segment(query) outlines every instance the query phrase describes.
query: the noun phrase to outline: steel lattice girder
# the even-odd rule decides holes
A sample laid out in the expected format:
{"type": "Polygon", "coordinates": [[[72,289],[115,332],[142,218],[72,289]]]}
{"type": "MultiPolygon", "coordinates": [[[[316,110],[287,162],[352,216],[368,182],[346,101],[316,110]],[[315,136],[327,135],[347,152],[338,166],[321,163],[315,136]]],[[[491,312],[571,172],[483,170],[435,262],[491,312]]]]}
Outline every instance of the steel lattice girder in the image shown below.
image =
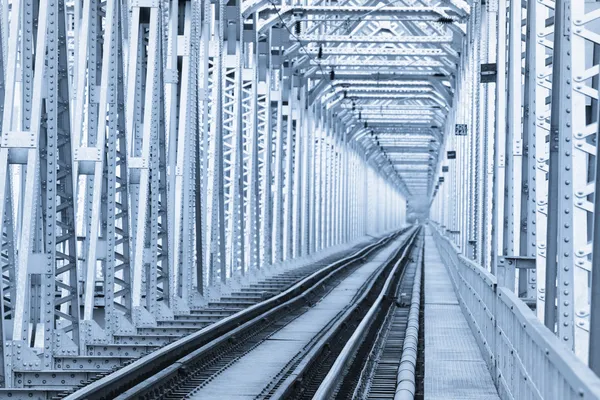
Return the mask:
{"type": "Polygon", "coordinates": [[[367,14],[371,17],[376,17],[381,21],[386,20],[425,21],[435,22],[443,18],[450,19],[454,17],[460,20],[464,16],[464,12],[458,10],[452,7],[419,7],[415,6],[405,7],[397,7],[343,6],[284,6],[279,8],[274,7],[265,9],[265,13],[274,13],[276,15],[266,19],[258,27],[259,32],[263,32],[280,21],[282,17],[289,15],[293,15],[298,17],[326,15],[329,21],[336,21],[332,17],[333,14],[339,21],[347,21],[349,16],[354,16],[361,17],[367,14]]]}
{"type": "MultiPolygon", "coordinates": [[[[436,36],[428,35],[419,35],[415,36],[407,35],[402,35],[398,36],[392,35],[381,36],[361,35],[335,35],[313,34],[304,34],[296,36],[298,42],[305,44],[312,43],[323,43],[327,44],[336,43],[365,43],[369,44],[376,43],[380,43],[384,44],[391,43],[453,43],[453,35],[440,35],[436,36]]],[[[292,37],[291,40],[296,39],[292,37]]]]}
{"type": "MultiPolygon", "coordinates": [[[[410,192],[381,149],[349,138],[354,125],[351,115],[341,119],[321,95],[308,100],[315,80],[296,74],[278,43],[283,30],[272,28],[260,33],[260,17],[244,24],[240,9],[220,1],[215,21],[211,1],[167,2],[85,2],[66,11],[62,0],[43,0],[38,7],[15,0],[10,10],[2,9],[2,106],[1,176],[3,299],[2,315],[4,387],[16,386],[13,372],[19,368],[37,371],[54,369],[56,357],[87,355],[89,344],[113,344],[117,335],[136,335],[139,328],[151,327],[202,306],[223,287],[270,264],[277,264],[404,223],[404,204],[410,192]],[[367,219],[358,204],[380,207],[371,197],[375,190],[400,207],[381,209],[376,219],[367,219]],[[335,216],[331,211],[336,199],[349,199],[335,216]],[[12,185],[17,168],[24,172],[21,185],[12,185]],[[24,342],[34,330],[45,334],[24,342]],[[10,352],[21,345],[17,362],[10,352]]],[[[421,129],[411,123],[406,129],[421,129]]]]}
{"type": "MultiPolygon", "coordinates": [[[[392,157],[391,156],[392,164],[397,165],[423,165],[423,161],[421,160],[412,160],[404,158],[404,155],[400,155],[402,156],[396,159],[392,157]]],[[[432,165],[432,163],[428,163],[430,164],[424,164],[427,165],[432,165]]]]}
{"type": "Polygon", "coordinates": [[[55,357],[86,355],[88,344],[113,344],[117,335],[135,335],[138,328],[151,327],[202,306],[224,288],[270,264],[280,264],[403,223],[405,199],[431,189],[430,167],[436,164],[445,120],[452,105],[458,60],[452,46],[461,45],[462,33],[455,25],[465,22],[466,12],[455,7],[284,6],[277,17],[267,1],[247,4],[203,1],[85,2],[70,10],[73,26],[65,25],[65,4],[60,0],[43,0],[37,8],[31,2],[14,0],[10,11],[2,9],[1,67],[2,137],[0,148],[3,286],[2,317],[4,386],[14,386],[13,369],[52,370],[55,357]],[[328,67],[336,67],[335,85],[346,85],[381,142],[378,146],[339,95],[345,89],[337,88],[333,96],[315,88],[329,79],[328,67]],[[309,51],[287,52],[283,49],[296,40],[281,24],[281,19],[290,26],[298,23],[303,32],[324,32],[299,34],[309,51]],[[373,26],[388,20],[398,24],[393,48],[386,47],[390,39],[375,35],[373,26]],[[345,36],[336,31],[335,21],[368,13],[369,29],[356,20],[345,36]],[[361,46],[324,47],[325,60],[315,61],[318,43],[356,42],[361,46]],[[447,35],[435,26],[440,17],[454,20],[447,35]],[[372,193],[384,196],[398,208],[383,208],[372,193]],[[15,362],[11,353],[13,346],[23,346],[15,362]],[[365,218],[366,204],[379,218],[365,218]],[[32,341],[25,341],[33,331],[45,333],[32,341]],[[14,184],[16,170],[22,171],[21,184],[14,184]],[[388,102],[392,108],[385,112],[376,107],[388,102]],[[412,43],[431,47],[403,47],[412,43]],[[332,208],[341,203],[339,214],[332,208]]]}
{"type": "Polygon", "coordinates": [[[463,46],[461,68],[457,77],[455,97],[445,130],[445,149],[455,157],[448,159],[443,155],[437,168],[435,181],[443,177],[432,199],[432,215],[442,228],[459,233],[452,239],[465,255],[487,268],[498,278],[498,285],[515,292],[530,304],[535,304],[535,313],[567,348],[571,348],[582,361],[588,361],[588,349],[596,355],[595,370],[599,371],[600,345],[592,320],[600,321],[600,303],[595,303],[593,293],[597,293],[598,283],[594,284],[594,270],[598,255],[598,235],[591,226],[598,205],[594,203],[597,178],[591,171],[594,167],[597,140],[598,60],[592,49],[600,43],[597,33],[598,8],[581,0],[529,2],[501,1],[495,3],[497,14],[486,5],[472,3],[471,18],[467,26],[467,41],[475,46],[463,46]],[[481,84],[482,67],[496,66],[493,85],[481,84]],[[536,268],[520,269],[506,259],[524,259],[536,268]]]}
{"type": "Polygon", "coordinates": [[[325,56],[337,56],[341,55],[362,56],[386,56],[391,57],[404,56],[427,57],[449,57],[453,56],[442,49],[420,48],[383,48],[379,47],[375,48],[367,48],[351,46],[339,46],[335,47],[325,47],[320,50],[317,48],[311,47],[300,51],[300,52],[314,57],[320,52],[325,56]]]}

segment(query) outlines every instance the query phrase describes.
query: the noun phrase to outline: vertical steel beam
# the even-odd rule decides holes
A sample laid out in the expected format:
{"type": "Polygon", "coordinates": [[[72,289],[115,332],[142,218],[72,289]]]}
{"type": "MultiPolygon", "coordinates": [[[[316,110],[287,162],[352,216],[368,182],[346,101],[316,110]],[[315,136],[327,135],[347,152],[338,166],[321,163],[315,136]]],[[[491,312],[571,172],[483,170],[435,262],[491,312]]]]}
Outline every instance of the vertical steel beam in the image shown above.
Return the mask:
{"type": "Polygon", "coordinates": [[[297,102],[297,92],[295,87],[295,83],[298,77],[293,74],[291,68],[289,69],[288,94],[287,122],[285,154],[284,179],[283,183],[284,187],[283,193],[284,193],[283,203],[284,208],[283,215],[283,259],[287,261],[293,258],[293,238],[294,234],[293,219],[293,199],[294,195],[293,190],[294,170],[293,172],[294,160],[294,155],[296,143],[296,136],[295,134],[296,122],[295,118],[297,102]]]}
{"type": "Polygon", "coordinates": [[[571,18],[569,0],[556,0],[553,59],[552,108],[551,117],[549,173],[547,244],[545,324],[551,331],[556,332],[562,342],[572,349],[574,345],[573,316],[574,309],[573,304],[573,213],[572,204],[573,188],[572,153],[573,155],[571,114],[572,110],[571,35],[571,30],[568,24],[571,18]]]}
{"type": "MultiPolygon", "coordinates": [[[[596,374],[600,376],[600,268],[594,268],[600,265],[600,218],[594,217],[592,251],[592,263],[593,267],[591,276],[590,303],[590,318],[589,341],[589,366],[596,374]]],[[[600,161],[596,158],[595,179],[596,188],[600,188],[600,161]]],[[[599,191],[596,191],[594,202],[594,216],[600,216],[600,199],[598,196],[599,191]]],[[[600,143],[596,143],[596,154],[600,154],[600,143]]],[[[600,106],[597,110],[600,111],[600,106]]]]}
{"type": "Polygon", "coordinates": [[[209,48],[211,44],[211,27],[213,22],[211,4],[209,0],[201,0],[201,23],[198,75],[198,107],[199,123],[198,144],[196,148],[196,183],[195,194],[196,216],[195,236],[196,240],[196,280],[197,292],[203,296],[205,292],[205,287],[211,279],[212,267],[212,215],[208,213],[209,205],[212,205],[213,195],[209,196],[209,181],[212,177],[209,173],[209,163],[211,159],[213,147],[209,143],[209,136],[212,131],[211,118],[213,114],[212,102],[210,100],[213,93],[215,66],[215,54],[210,58],[209,53],[209,48]]]}
{"type": "Polygon", "coordinates": [[[170,9],[170,42],[167,66],[167,87],[172,93],[167,92],[167,109],[172,113],[169,122],[171,130],[169,134],[169,177],[170,189],[169,204],[173,205],[166,213],[169,217],[170,236],[172,245],[169,253],[170,267],[170,296],[169,303],[173,311],[179,313],[188,312],[190,304],[193,300],[192,287],[193,277],[192,270],[193,258],[192,239],[192,191],[194,174],[186,171],[193,171],[192,150],[196,148],[195,125],[194,117],[196,110],[193,82],[195,77],[193,57],[196,53],[192,45],[192,11],[191,2],[185,2],[182,7],[174,6],[170,9]],[[182,35],[179,34],[179,19],[183,20],[182,35]]]}
{"type": "MultiPolygon", "coordinates": [[[[503,234],[502,254],[509,256],[514,256],[519,248],[520,203],[521,193],[522,140],[521,136],[522,78],[521,74],[522,66],[521,56],[522,52],[521,36],[522,20],[522,0],[510,0],[508,23],[509,27],[508,46],[508,71],[506,91],[506,122],[505,153],[504,212],[505,227],[503,234]]],[[[516,277],[515,265],[510,262],[504,262],[500,260],[498,264],[498,284],[515,291],[516,277]]],[[[499,13],[503,13],[502,7],[499,13]]]]}
{"type": "Polygon", "coordinates": [[[302,232],[301,228],[302,206],[302,193],[301,188],[303,163],[302,165],[303,153],[303,143],[302,139],[303,125],[302,113],[304,108],[302,102],[304,99],[300,87],[303,83],[300,77],[297,77],[295,81],[296,87],[294,87],[294,100],[295,106],[293,110],[295,126],[294,135],[294,155],[292,169],[292,174],[293,186],[288,189],[292,191],[292,204],[288,205],[292,207],[291,224],[293,231],[291,238],[293,242],[291,246],[291,253],[294,259],[301,256],[301,248],[302,232]]]}
{"type": "Polygon", "coordinates": [[[259,80],[263,83],[259,87],[259,93],[264,89],[264,99],[262,96],[258,101],[259,113],[258,117],[262,126],[264,138],[262,192],[261,219],[261,241],[262,247],[261,260],[264,267],[272,264],[273,260],[272,231],[273,233],[273,159],[273,109],[276,108],[273,103],[272,75],[271,44],[270,37],[265,40],[257,38],[257,68],[259,68],[259,80]]]}
{"type": "Polygon", "coordinates": [[[302,223],[301,246],[301,255],[306,257],[310,252],[311,236],[310,232],[311,222],[310,216],[311,208],[311,178],[312,174],[311,131],[309,116],[309,108],[307,107],[306,88],[301,91],[301,117],[302,121],[300,138],[301,142],[303,159],[302,182],[301,213],[302,223]]]}
{"type": "Polygon", "coordinates": [[[573,267],[572,273],[561,278],[563,292],[567,290],[564,283],[568,282],[571,286],[569,291],[573,296],[573,308],[571,322],[573,330],[573,344],[576,355],[586,363],[589,346],[591,304],[590,294],[588,290],[579,290],[591,286],[591,274],[596,266],[592,261],[595,249],[590,245],[593,241],[593,223],[598,217],[594,212],[594,203],[597,189],[594,176],[594,161],[597,157],[596,147],[593,142],[598,140],[597,130],[598,122],[597,114],[600,77],[599,69],[600,59],[600,38],[597,33],[599,19],[598,4],[586,2],[582,0],[572,0],[569,9],[565,12],[569,18],[567,27],[572,34],[571,38],[570,58],[567,67],[571,66],[573,82],[572,91],[572,176],[573,182],[572,215],[575,226],[572,232],[573,267]]]}
{"type": "MultiPolygon", "coordinates": [[[[242,36],[252,37],[253,54],[248,54],[248,59],[251,85],[250,98],[245,111],[251,114],[247,117],[246,126],[250,142],[247,146],[250,150],[247,180],[248,184],[247,195],[247,217],[248,225],[245,230],[247,259],[247,269],[252,270],[258,269],[260,264],[260,208],[262,181],[261,169],[264,169],[264,160],[261,168],[260,159],[262,154],[264,158],[264,142],[265,138],[264,121],[261,117],[266,119],[266,89],[264,81],[267,76],[259,71],[261,59],[265,55],[258,52],[265,49],[259,47],[258,37],[255,32],[255,28],[253,24],[251,29],[244,29],[248,32],[242,36]]],[[[244,46],[245,50],[249,51],[249,46],[244,46]]],[[[255,17],[255,25],[258,17],[255,17]]]]}
{"type": "MultiPolygon", "coordinates": [[[[288,103],[288,92],[285,87],[286,83],[285,78],[288,74],[289,67],[282,65],[280,69],[280,74],[277,104],[277,118],[274,131],[276,143],[275,150],[275,180],[274,189],[275,193],[274,204],[274,222],[273,237],[274,253],[273,262],[276,263],[283,261],[283,225],[284,215],[283,213],[284,207],[283,203],[284,171],[283,167],[285,158],[284,153],[284,124],[286,121],[284,118],[284,102],[288,103]]],[[[290,106],[286,104],[286,107],[290,106]]]]}
{"type": "Polygon", "coordinates": [[[225,223],[223,177],[223,141],[222,120],[223,116],[222,81],[224,31],[226,22],[224,1],[219,2],[217,19],[215,23],[215,36],[213,40],[214,50],[212,82],[210,132],[210,139],[208,151],[207,182],[207,216],[209,236],[207,240],[208,249],[207,253],[208,277],[208,285],[212,285],[218,282],[225,283],[226,279],[225,248],[225,223]]]}
{"type": "Polygon", "coordinates": [[[545,286],[546,282],[547,244],[548,184],[549,141],[550,123],[553,62],[554,18],[549,18],[555,7],[554,0],[544,2],[533,2],[535,9],[532,13],[535,17],[535,24],[531,26],[535,33],[535,74],[536,78],[535,97],[536,170],[535,174],[536,184],[536,265],[537,299],[536,306],[537,316],[541,321],[545,321],[545,299],[547,295],[545,286]]]}
{"type": "MultiPolygon", "coordinates": [[[[536,19],[535,1],[527,1],[525,23],[526,27],[525,40],[525,57],[523,113],[523,148],[522,171],[523,193],[521,200],[521,233],[519,254],[523,256],[536,257],[536,149],[536,123],[535,118],[536,96],[536,39],[535,35],[536,19]]],[[[519,295],[533,301],[536,297],[536,270],[523,271],[522,269],[519,273],[519,295]]]]}
{"type": "Polygon", "coordinates": [[[504,125],[506,121],[506,72],[505,68],[506,62],[506,0],[494,0],[492,4],[497,5],[497,19],[498,23],[496,36],[497,40],[496,63],[497,67],[496,88],[495,121],[494,148],[494,176],[493,183],[494,199],[492,209],[493,220],[492,229],[492,273],[496,275],[498,273],[499,257],[502,253],[502,246],[501,241],[503,237],[504,225],[504,185],[501,183],[505,181],[505,129],[504,125]]]}

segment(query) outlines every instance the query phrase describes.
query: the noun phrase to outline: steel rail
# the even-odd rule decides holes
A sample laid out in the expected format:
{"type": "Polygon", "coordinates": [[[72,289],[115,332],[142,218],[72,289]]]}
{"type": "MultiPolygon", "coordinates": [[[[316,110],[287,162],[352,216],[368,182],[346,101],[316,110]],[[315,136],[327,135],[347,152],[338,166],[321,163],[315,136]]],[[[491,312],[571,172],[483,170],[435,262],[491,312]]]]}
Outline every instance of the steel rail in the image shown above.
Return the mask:
{"type": "MultiPolygon", "coordinates": [[[[376,300],[370,308],[365,316],[344,347],[313,397],[313,400],[328,400],[333,398],[336,390],[342,381],[349,366],[352,362],[354,357],[377,316],[381,311],[385,300],[389,298],[390,291],[395,291],[395,287],[392,287],[393,278],[400,268],[402,261],[413,249],[410,247],[406,247],[403,255],[394,266],[393,270],[388,277],[383,288],[376,300]]],[[[415,283],[420,282],[417,278],[420,270],[417,270],[417,274],[415,277],[415,283]]],[[[414,290],[414,283],[413,285],[413,296],[412,300],[414,304],[414,296],[417,294],[414,290]]],[[[418,327],[418,315],[416,322],[418,327]]],[[[410,325],[410,316],[409,318],[409,327],[410,325]]]]}
{"type": "MultiPolygon", "coordinates": [[[[287,399],[294,398],[293,393],[303,391],[299,388],[308,384],[306,377],[310,375],[311,370],[319,367],[317,358],[324,353],[325,349],[330,347],[330,341],[339,335],[340,326],[349,323],[346,317],[328,331],[328,336],[322,338],[319,343],[312,348],[309,355],[305,357],[295,370],[285,380],[270,398],[275,399],[287,399]]],[[[413,245],[419,233],[419,229],[415,229],[411,236],[400,249],[402,254],[396,260],[389,270],[389,274],[381,273],[385,268],[379,270],[378,278],[386,277],[382,287],[366,315],[361,316],[361,321],[348,342],[352,341],[357,334],[357,331],[362,331],[366,320],[372,321],[371,317],[373,309],[381,308],[382,302],[391,298],[389,292],[394,290],[396,284],[400,279],[407,261],[413,245]]],[[[368,293],[364,293],[361,299],[354,304],[352,308],[347,311],[347,315],[354,313],[359,308],[365,305],[363,300],[370,294],[370,289],[376,284],[372,281],[368,293]]],[[[333,374],[338,374],[341,378],[343,370],[334,364],[336,370],[333,374]]],[[[329,395],[321,398],[324,399],[330,399],[329,395]]],[[[359,340],[356,345],[361,345],[359,340]]],[[[307,398],[306,394],[302,397],[307,398]]]]}
{"type": "Polygon", "coordinates": [[[178,340],[130,364],[119,370],[88,385],[63,398],[67,400],[104,400],[122,398],[134,398],[147,389],[138,385],[142,384],[147,380],[155,383],[167,380],[180,373],[184,373],[186,363],[218,344],[233,334],[258,324],[268,315],[284,307],[289,306],[291,302],[299,301],[332,276],[359,262],[363,261],[372,253],[385,245],[399,235],[405,233],[407,229],[393,233],[362,249],[351,255],[331,264],[312,274],[285,291],[271,298],[240,311],[213,324],[195,333],[178,340]]]}

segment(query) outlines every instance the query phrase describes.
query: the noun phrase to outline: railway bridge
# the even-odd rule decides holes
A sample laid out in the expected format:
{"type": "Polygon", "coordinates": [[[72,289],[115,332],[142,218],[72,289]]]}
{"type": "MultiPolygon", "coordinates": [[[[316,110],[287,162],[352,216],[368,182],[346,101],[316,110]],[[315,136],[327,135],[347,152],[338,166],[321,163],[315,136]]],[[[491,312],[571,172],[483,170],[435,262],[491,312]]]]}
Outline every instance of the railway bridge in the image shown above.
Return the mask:
{"type": "Polygon", "coordinates": [[[599,147],[600,95],[600,3],[592,0],[0,0],[0,399],[265,399],[600,400],[600,255],[599,147]]]}

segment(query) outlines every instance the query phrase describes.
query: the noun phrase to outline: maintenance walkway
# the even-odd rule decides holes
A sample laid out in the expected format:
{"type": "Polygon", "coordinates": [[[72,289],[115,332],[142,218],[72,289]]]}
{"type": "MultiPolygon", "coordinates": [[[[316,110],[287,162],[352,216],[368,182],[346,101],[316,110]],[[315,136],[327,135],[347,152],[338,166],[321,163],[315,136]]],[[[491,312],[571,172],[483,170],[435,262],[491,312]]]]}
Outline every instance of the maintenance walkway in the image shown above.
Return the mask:
{"type": "Polygon", "coordinates": [[[442,260],[430,230],[428,227],[425,239],[424,271],[425,277],[425,304],[424,308],[425,360],[424,394],[426,400],[494,400],[499,398],[489,371],[470,328],[460,306],[446,266],[442,260]]]}

